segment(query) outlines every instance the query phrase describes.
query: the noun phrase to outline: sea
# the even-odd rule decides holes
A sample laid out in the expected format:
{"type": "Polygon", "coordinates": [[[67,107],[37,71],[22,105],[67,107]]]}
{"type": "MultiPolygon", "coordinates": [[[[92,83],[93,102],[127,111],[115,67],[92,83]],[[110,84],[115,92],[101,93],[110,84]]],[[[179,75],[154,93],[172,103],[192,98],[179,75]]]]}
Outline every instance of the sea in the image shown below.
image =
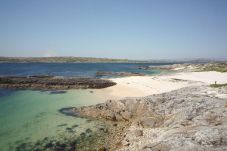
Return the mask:
{"type": "MultiPolygon", "coordinates": [[[[58,93],[53,91],[31,90],[22,90],[4,89],[0,88],[0,151],[32,150],[28,147],[44,139],[53,138],[58,139],[77,136],[89,129],[95,131],[97,122],[94,122],[87,119],[70,116],[67,116],[59,112],[60,109],[68,107],[76,107],[95,104],[103,102],[108,99],[108,95],[92,93],[94,92],[90,89],[78,90],[71,90],[63,91],[63,93],[58,93]]],[[[117,72],[133,72],[146,74],[150,75],[159,74],[162,72],[158,70],[147,70],[139,69],[140,66],[158,66],[164,64],[138,63],[0,63],[0,76],[20,76],[43,75],[48,75],[68,77],[97,77],[96,72],[100,71],[117,72]]],[[[108,76],[103,78],[112,78],[114,77],[108,76]]]]}

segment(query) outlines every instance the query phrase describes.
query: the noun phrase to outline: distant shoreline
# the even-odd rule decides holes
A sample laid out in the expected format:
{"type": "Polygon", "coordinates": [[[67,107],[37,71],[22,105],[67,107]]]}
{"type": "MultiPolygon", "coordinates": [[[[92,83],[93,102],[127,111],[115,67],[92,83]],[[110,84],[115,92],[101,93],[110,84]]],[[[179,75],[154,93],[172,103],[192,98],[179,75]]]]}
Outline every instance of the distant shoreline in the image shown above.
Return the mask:
{"type": "Polygon", "coordinates": [[[226,62],[227,60],[219,59],[208,59],[204,58],[192,59],[168,59],[144,60],[140,60],[122,59],[102,58],[84,57],[41,57],[5,57],[1,56],[0,59],[0,63],[179,63],[201,63],[220,62],[226,62]]]}
{"type": "Polygon", "coordinates": [[[0,57],[0,63],[36,63],[148,63],[148,61],[133,60],[123,59],[119,59],[101,58],[83,57],[0,57]]]}

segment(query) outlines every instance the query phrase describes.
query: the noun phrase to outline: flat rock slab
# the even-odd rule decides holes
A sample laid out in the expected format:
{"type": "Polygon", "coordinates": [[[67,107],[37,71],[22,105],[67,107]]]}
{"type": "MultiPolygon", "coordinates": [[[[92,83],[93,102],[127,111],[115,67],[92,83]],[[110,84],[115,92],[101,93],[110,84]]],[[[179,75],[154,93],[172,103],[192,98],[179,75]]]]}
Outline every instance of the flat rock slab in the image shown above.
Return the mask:
{"type": "Polygon", "coordinates": [[[72,89],[87,89],[85,88],[94,89],[99,89],[108,87],[112,86],[117,84],[116,83],[109,80],[97,78],[78,78],[74,77],[70,78],[63,77],[45,76],[31,76],[27,77],[0,77],[0,87],[4,88],[23,89],[29,89],[48,90],[53,90],[72,89]]]}

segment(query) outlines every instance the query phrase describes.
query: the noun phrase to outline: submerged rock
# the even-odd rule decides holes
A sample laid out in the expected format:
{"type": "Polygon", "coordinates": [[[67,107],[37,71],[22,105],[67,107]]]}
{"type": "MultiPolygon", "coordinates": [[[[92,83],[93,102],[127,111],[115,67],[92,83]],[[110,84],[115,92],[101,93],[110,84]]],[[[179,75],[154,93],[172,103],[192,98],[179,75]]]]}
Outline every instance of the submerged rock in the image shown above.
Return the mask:
{"type": "Polygon", "coordinates": [[[89,129],[89,130],[86,131],[90,134],[87,134],[84,132],[79,135],[80,136],[72,135],[68,136],[66,135],[65,134],[63,138],[62,135],[58,137],[46,137],[42,139],[35,142],[22,142],[16,147],[16,151],[66,151],[93,150],[97,150],[103,146],[105,145],[102,138],[106,136],[104,135],[103,137],[101,131],[94,132],[89,129]]]}
{"type": "Polygon", "coordinates": [[[63,94],[68,92],[66,91],[60,90],[56,90],[54,91],[50,91],[49,94],[63,94]]]}
{"type": "Polygon", "coordinates": [[[76,124],[71,127],[74,128],[75,128],[79,126],[79,125],[76,124]]]}
{"type": "Polygon", "coordinates": [[[68,116],[73,116],[77,117],[78,115],[78,113],[74,112],[74,107],[69,107],[65,108],[59,109],[59,112],[68,116]]]}

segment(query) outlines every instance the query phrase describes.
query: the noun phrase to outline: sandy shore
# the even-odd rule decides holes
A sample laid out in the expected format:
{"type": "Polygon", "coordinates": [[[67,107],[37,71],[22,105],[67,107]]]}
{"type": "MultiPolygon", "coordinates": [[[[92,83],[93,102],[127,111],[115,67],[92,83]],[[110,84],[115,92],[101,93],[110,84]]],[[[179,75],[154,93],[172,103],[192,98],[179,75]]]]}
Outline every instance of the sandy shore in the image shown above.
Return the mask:
{"type": "Polygon", "coordinates": [[[171,78],[175,78],[179,79],[192,81],[203,82],[205,84],[214,84],[216,80],[217,84],[222,84],[227,83],[227,74],[226,72],[224,73],[213,71],[208,71],[206,72],[192,72],[180,73],[169,76],[166,77],[171,78]]]}
{"type": "Polygon", "coordinates": [[[109,95],[113,98],[132,97],[142,97],[154,94],[158,94],[166,92],[170,92],[170,91],[179,89],[184,87],[200,85],[207,85],[215,83],[215,81],[219,84],[227,83],[227,73],[223,73],[212,71],[208,71],[210,72],[187,72],[177,73],[169,75],[151,76],[136,76],[117,78],[112,78],[111,80],[117,83],[117,85],[100,90],[97,90],[105,94],[105,93],[109,95]]]}

